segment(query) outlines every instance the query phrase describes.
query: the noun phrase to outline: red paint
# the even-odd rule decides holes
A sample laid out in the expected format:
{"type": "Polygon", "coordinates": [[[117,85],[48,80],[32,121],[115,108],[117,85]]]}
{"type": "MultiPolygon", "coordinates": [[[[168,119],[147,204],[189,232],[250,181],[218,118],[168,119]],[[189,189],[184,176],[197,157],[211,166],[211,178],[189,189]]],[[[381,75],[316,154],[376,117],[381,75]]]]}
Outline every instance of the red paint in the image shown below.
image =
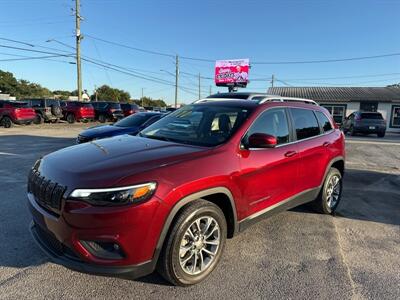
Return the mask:
{"type": "MultiPolygon", "coordinates": [[[[249,216],[310,188],[315,188],[321,185],[329,162],[339,156],[344,157],[344,136],[336,127],[329,133],[305,140],[266,149],[250,150],[241,148],[241,141],[247,130],[259,115],[267,109],[274,107],[295,107],[312,109],[324,112],[328,116],[328,112],[322,107],[298,103],[287,103],[269,102],[257,106],[252,114],[226,143],[214,148],[201,147],[130,136],[123,136],[70,147],[50,154],[44,157],[39,167],[39,173],[55,182],[68,187],[65,195],[69,195],[75,188],[99,188],[125,186],[146,182],[157,182],[156,192],[150,200],[142,204],[117,207],[96,207],[71,201],[64,202],[59,218],[55,218],[39,207],[31,194],[27,195],[34,221],[49,229],[61,241],[78,253],[82,259],[94,264],[109,265],[127,265],[138,264],[152,259],[156,246],[165,222],[174,205],[186,196],[212,187],[224,187],[230,191],[234,199],[239,221],[249,216]],[[117,242],[126,254],[126,258],[119,260],[105,260],[94,257],[80,244],[79,239],[117,242]]],[[[270,144],[276,143],[272,137],[264,136],[263,139],[270,144]]]]}
{"type": "Polygon", "coordinates": [[[2,108],[0,105],[0,119],[4,116],[9,116],[13,123],[27,123],[32,122],[36,115],[34,109],[33,109],[29,107],[18,105],[13,104],[13,102],[4,101],[4,103],[2,100],[2,108]]]}

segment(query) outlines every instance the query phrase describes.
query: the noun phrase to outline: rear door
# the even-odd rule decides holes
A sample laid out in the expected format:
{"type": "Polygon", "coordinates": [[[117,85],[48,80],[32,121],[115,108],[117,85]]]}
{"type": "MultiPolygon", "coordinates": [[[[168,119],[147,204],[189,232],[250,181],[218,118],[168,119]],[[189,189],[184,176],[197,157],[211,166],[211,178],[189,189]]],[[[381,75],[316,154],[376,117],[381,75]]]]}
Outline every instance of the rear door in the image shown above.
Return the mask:
{"type": "Polygon", "coordinates": [[[302,108],[290,108],[291,116],[299,153],[301,161],[299,167],[299,172],[298,183],[296,186],[296,194],[302,192],[318,187],[321,183],[325,173],[326,167],[329,161],[329,154],[327,149],[330,144],[329,134],[323,134],[314,111],[310,109],[302,108]]]}
{"type": "Polygon", "coordinates": [[[242,140],[242,148],[245,149],[240,157],[241,171],[239,178],[239,185],[241,188],[243,197],[247,203],[248,207],[248,216],[254,214],[288,198],[294,194],[298,174],[299,162],[299,157],[296,143],[291,143],[292,139],[287,109],[283,107],[268,109],[261,114],[252,125],[242,140]],[[249,136],[255,133],[264,133],[277,137],[278,144],[275,148],[261,149],[248,149],[247,145],[249,136]]]}

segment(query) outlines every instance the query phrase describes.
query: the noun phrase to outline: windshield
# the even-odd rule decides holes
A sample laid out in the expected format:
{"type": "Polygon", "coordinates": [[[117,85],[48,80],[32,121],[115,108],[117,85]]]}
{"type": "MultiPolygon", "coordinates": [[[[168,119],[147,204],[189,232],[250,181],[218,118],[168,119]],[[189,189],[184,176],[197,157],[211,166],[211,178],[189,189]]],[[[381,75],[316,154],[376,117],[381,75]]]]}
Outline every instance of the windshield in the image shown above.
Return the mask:
{"type": "Polygon", "coordinates": [[[168,115],[162,119],[143,130],[140,135],[144,137],[194,145],[205,146],[215,146],[226,142],[247,118],[250,114],[250,110],[239,107],[209,106],[197,105],[188,105],[168,115]]]}
{"type": "Polygon", "coordinates": [[[156,114],[146,113],[136,113],[136,114],[129,116],[115,123],[114,125],[120,127],[136,127],[140,126],[150,118],[154,116],[156,114]]]}

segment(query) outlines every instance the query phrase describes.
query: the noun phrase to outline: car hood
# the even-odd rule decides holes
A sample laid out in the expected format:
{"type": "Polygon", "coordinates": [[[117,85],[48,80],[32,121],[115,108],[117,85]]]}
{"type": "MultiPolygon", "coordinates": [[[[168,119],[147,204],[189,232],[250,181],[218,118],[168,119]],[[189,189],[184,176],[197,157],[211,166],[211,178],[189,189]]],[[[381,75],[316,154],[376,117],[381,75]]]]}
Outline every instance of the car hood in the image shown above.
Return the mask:
{"type": "Polygon", "coordinates": [[[39,168],[41,175],[53,181],[68,187],[80,188],[101,187],[108,187],[117,184],[122,178],[157,168],[164,167],[175,163],[194,158],[198,155],[204,155],[208,152],[208,148],[187,145],[133,136],[125,135],[98,140],[65,148],[49,154],[42,158],[39,168]]]}
{"type": "Polygon", "coordinates": [[[88,138],[105,137],[113,136],[126,133],[135,133],[140,129],[137,127],[121,127],[110,125],[105,125],[101,126],[98,126],[87,129],[80,133],[80,135],[88,138]]]}

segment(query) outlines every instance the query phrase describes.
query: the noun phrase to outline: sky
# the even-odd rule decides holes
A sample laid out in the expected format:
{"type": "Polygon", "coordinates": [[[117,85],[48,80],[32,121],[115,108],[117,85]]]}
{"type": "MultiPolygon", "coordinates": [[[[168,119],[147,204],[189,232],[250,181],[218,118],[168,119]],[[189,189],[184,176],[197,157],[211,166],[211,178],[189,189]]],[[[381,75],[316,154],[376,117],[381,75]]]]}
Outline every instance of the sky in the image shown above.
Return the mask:
{"type": "MultiPolygon", "coordinates": [[[[174,103],[174,89],[175,55],[211,60],[211,62],[198,60],[180,59],[180,84],[184,90],[179,90],[179,102],[188,103],[198,98],[198,79],[196,75],[200,73],[201,96],[207,96],[210,92],[225,91],[227,88],[217,88],[213,82],[215,59],[249,58],[251,66],[248,87],[242,91],[266,91],[271,85],[270,78],[274,73],[276,86],[382,86],[400,82],[400,55],[381,58],[327,63],[287,64],[257,64],[257,62],[282,62],[338,59],[400,53],[399,22],[400,0],[370,0],[304,0],[248,1],[238,0],[223,1],[201,0],[81,0],[82,30],[82,55],[89,59],[103,62],[125,68],[126,74],[84,61],[82,66],[83,74],[83,87],[92,93],[96,86],[106,84],[128,91],[134,99],[143,96],[163,99],[168,103],[174,103]],[[168,55],[157,55],[131,49],[138,48],[162,53],[168,55]],[[121,44],[132,48],[121,47],[100,40],[121,44]],[[147,78],[158,82],[142,79],[143,75],[147,78]]],[[[75,22],[71,9],[75,6],[74,0],[0,0],[0,46],[10,46],[42,51],[72,54],[75,41],[74,32],[75,22]],[[2,40],[1,37],[29,43],[31,46],[2,40]]],[[[72,64],[74,58],[64,57],[32,60],[4,61],[22,56],[44,56],[49,55],[0,47],[0,69],[13,72],[16,77],[38,83],[53,90],[59,89],[76,90],[76,65],[72,64]]]]}

